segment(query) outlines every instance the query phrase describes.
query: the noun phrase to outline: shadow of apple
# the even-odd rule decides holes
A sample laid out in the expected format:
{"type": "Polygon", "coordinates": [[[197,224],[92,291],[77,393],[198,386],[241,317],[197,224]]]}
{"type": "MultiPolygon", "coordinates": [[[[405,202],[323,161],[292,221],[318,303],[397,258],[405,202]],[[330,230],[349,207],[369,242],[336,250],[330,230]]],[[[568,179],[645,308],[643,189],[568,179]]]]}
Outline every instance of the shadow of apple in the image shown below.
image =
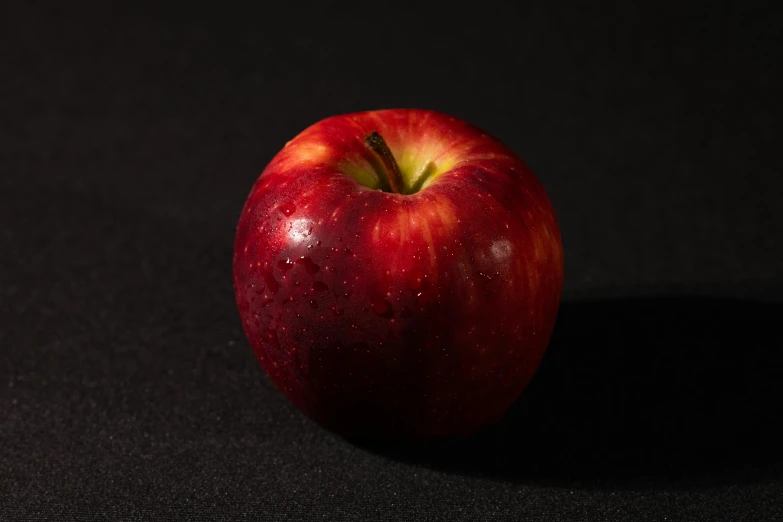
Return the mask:
{"type": "Polygon", "coordinates": [[[469,438],[441,440],[417,445],[363,443],[365,449],[391,458],[451,472],[485,476],[513,481],[570,485],[600,481],[644,481],[749,482],[783,467],[783,417],[780,398],[783,392],[783,304],[696,297],[665,297],[624,299],[563,304],[547,355],[533,381],[502,421],[469,438]]]}

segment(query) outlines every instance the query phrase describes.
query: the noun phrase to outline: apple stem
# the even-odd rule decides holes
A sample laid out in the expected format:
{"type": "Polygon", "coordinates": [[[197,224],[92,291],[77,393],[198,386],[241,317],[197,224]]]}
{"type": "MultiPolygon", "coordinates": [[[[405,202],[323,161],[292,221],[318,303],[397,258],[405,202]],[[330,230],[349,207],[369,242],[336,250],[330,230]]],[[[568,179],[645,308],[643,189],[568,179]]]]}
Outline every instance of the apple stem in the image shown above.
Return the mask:
{"type": "Polygon", "coordinates": [[[374,130],[364,138],[366,146],[371,150],[379,157],[385,168],[385,174],[392,192],[397,193],[402,193],[404,183],[399,167],[391,151],[383,137],[374,130]]]}

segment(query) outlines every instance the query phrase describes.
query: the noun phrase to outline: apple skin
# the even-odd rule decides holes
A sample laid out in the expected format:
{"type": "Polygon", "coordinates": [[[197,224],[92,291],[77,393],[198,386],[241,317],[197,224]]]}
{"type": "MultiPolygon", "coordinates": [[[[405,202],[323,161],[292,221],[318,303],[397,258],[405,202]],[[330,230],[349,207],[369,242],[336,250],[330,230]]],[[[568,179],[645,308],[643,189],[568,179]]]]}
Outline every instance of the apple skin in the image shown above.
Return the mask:
{"type": "Polygon", "coordinates": [[[524,162],[494,137],[461,120],[431,110],[391,109],[340,115],[324,119],[301,132],[274,157],[253,186],[240,217],[236,234],[233,270],[236,301],[246,336],[267,375],[299,410],[326,429],[350,438],[383,439],[429,439],[452,435],[466,435],[500,419],[528,383],[543,357],[555,323],[564,279],[561,236],[553,208],[543,188],[524,162]],[[385,138],[410,186],[431,161],[437,171],[418,193],[400,194],[369,188],[356,181],[361,177],[379,186],[384,183],[373,168],[375,158],[362,139],[374,130],[385,138]]]}

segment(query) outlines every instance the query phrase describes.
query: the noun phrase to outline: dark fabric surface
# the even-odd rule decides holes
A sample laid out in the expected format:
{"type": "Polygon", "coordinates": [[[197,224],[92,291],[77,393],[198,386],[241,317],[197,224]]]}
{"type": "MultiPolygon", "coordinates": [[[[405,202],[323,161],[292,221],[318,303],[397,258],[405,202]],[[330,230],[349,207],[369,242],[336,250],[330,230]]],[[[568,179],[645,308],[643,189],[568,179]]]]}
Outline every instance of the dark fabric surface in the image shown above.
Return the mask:
{"type": "Polygon", "coordinates": [[[20,2],[4,4],[0,17],[0,493],[0,519],[7,520],[608,520],[782,520],[783,516],[782,387],[783,238],[781,156],[780,18],[773,5],[647,7],[586,3],[536,9],[479,3],[466,10],[453,6],[431,14],[393,4],[294,4],[283,13],[260,2],[255,8],[113,8],[106,3],[54,6],[20,2]],[[497,135],[527,160],[550,194],[563,230],[566,263],[565,300],[549,353],[530,388],[501,424],[473,438],[417,447],[354,444],[317,428],[297,413],[267,380],[244,339],[233,300],[230,271],[234,228],[245,197],[261,169],[286,141],[308,125],[331,114],[384,107],[427,107],[462,117],[497,135]]]}

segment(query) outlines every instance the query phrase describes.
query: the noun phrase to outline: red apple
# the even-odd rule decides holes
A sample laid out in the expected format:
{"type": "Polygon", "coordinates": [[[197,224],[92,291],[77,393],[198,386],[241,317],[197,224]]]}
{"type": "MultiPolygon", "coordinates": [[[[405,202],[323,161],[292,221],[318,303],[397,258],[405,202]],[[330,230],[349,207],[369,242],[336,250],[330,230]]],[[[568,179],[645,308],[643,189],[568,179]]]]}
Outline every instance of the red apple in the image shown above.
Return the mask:
{"type": "Polygon", "coordinates": [[[239,313],[249,342],[271,380],[302,412],[324,427],[350,438],[429,438],[470,433],[501,418],[530,380],[545,352],[556,318],[563,281],[562,241],[551,203],[532,171],[510,149],[483,131],[459,119],[428,110],[395,109],[334,116],[314,124],[287,143],[263,171],[249,194],[238,224],[233,264],[234,286],[239,313]]]}

